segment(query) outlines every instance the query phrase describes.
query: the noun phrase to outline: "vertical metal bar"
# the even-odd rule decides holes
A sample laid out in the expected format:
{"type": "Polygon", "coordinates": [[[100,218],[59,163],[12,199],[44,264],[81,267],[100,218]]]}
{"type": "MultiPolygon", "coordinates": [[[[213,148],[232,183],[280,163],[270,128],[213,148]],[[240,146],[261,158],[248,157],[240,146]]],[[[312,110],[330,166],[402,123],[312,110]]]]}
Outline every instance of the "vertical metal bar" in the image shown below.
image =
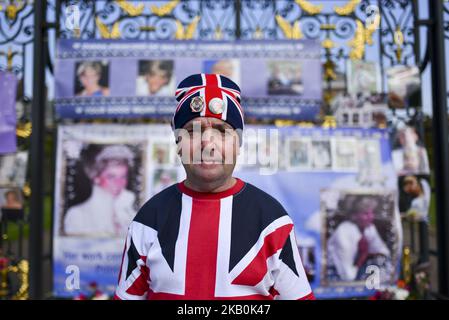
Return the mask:
{"type": "Polygon", "coordinates": [[[429,0],[429,15],[433,23],[429,38],[431,46],[432,78],[432,106],[433,110],[432,125],[432,130],[434,154],[434,169],[436,200],[437,237],[438,255],[438,274],[439,294],[449,297],[449,198],[445,192],[449,187],[449,153],[447,103],[446,70],[445,58],[443,15],[443,0],[429,0]]]}
{"type": "Polygon", "coordinates": [[[56,39],[59,39],[60,35],[61,27],[60,21],[61,17],[61,8],[62,10],[61,1],[63,0],[56,0],[55,9],[55,17],[56,35],[56,39]]]}
{"type": "Polygon", "coordinates": [[[10,217],[8,217],[8,218],[5,222],[5,226],[6,244],[6,255],[9,257],[13,256],[13,253],[11,247],[11,240],[8,234],[9,234],[9,230],[10,220],[9,222],[10,217]]]}
{"type": "MultiPolygon", "coordinates": [[[[379,29],[378,33],[379,45],[379,60],[380,64],[381,82],[381,92],[383,92],[386,90],[385,81],[384,63],[383,52],[382,31],[382,7],[380,1],[381,0],[377,0],[377,7],[379,8],[379,12],[378,13],[380,16],[379,29]]],[[[393,112],[395,111],[393,108],[393,112]]]]}
{"type": "Polygon", "coordinates": [[[4,226],[3,228],[4,221],[3,214],[2,212],[2,218],[0,220],[0,256],[4,254],[3,249],[3,234],[4,234],[3,230],[4,226]]]}
{"type": "Polygon", "coordinates": [[[44,158],[45,106],[45,47],[44,25],[46,17],[47,0],[42,1],[34,1],[34,19],[33,76],[33,95],[31,117],[32,115],[32,128],[30,154],[31,161],[31,184],[30,219],[29,256],[30,269],[29,280],[29,295],[31,299],[42,299],[43,295],[43,275],[42,271],[43,241],[43,215],[44,211],[43,207],[44,189],[43,168],[44,158]]]}
{"type": "MultiPolygon", "coordinates": [[[[419,263],[424,263],[429,261],[429,240],[428,223],[423,221],[418,223],[419,249],[419,263]]],[[[421,55],[420,29],[417,21],[420,19],[419,14],[419,7],[418,0],[412,0],[412,6],[414,22],[414,43],[415,65],[422,66],[421,55]]],[[[417,112],[416,118],[417,122],[416,125],[419,135],[423,142],[424,142],[425,133],[423,119],[422,108],[417,106],[416,114],[417,112]]]]}
{"type": "Polygon", "coordinates": [[[23,235],[23,221],[22,219],[18,222],[19,230],[19,234],[18,251],[18,255],[19,259],[23,259],[23,240],[24,242],[23,235]]]}
{"type": "Polygon", "coordinates": [[[238,40],[241,38],[241,13],[242,7],[241,0],[235,0],[234,4],[235,12],[235,39],[238,40]]]}
{"type": "Polygon", "coordinates": [[[416,65],[420,65],[421,61],[420,60],[421,53],[419,52],[421,51],[420,44],[420,30],[417,22],[419,19],[419,9],[418,0],[413,0],[412,3],[412,10],[414,22],[414,26],[413,30],[414,34],[414,49],[415,61],[416,65]]]}
{"type": "Polygon", "coordinates": [[[410,242],[411,252],[414,256],[416,252],[416,248],[415,231],[415,222],[413,221],[412,220],[409,224],[410,238],[410,242]]]}
{"type": "Polygon", "coordinates": [[[419,242],[420,246],[419,251],[419,258],[418,263],[425,263],[429,261],[429,240],[428,223],[425,221],[420,221],[418,225],[419,231],[419,242]]]}

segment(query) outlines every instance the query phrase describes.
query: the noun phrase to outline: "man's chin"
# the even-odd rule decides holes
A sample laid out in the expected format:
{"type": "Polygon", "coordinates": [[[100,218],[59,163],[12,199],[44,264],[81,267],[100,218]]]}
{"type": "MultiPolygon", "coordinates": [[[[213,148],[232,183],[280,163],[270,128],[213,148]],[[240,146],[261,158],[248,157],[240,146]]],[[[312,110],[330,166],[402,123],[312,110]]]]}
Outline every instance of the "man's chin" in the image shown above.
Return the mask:
{"type": "Polygon", "coordinates": [[[203,162],[200,164],[194,165],[195,169],[196,176],[200,178],[202,181],[209,182],[215,181],[220,178],[223,174],[223,166],[222,164],[212,163],[207,163],[203,162]]]}
{"type": "Polygon", "coordinates": [[[206,162],[201,162],[198,166],[200,169],[211,170],[217,169],[222,167],[222,163],[212,162],[204,161],[206,162]]]}

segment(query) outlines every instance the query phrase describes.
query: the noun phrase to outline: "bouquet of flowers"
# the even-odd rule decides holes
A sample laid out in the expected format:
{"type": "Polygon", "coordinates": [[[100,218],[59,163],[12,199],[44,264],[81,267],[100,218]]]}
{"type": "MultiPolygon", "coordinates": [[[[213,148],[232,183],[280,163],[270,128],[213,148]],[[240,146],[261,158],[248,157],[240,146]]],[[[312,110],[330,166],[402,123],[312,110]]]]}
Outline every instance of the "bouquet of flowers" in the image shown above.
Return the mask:
{"type": "Polygon", "coordinates": [[[75,297],[74,300],[109,300],[110,298],[109,296],[98,289],[98,286],[96,282],[92,282],[90,283],[89,284],[89,292],[87,295],[82,293],[75,297]]]}
{"type": "Polygon", "coordinates": [[[410,294],[410,289],[408,285],[403,280],[399,280],[396,284],[396,286],[390,286],[385,288],[381,290],[376,291],[374,295],[369,298],[369,300],[405,300],[409,298],[410,294]]]}

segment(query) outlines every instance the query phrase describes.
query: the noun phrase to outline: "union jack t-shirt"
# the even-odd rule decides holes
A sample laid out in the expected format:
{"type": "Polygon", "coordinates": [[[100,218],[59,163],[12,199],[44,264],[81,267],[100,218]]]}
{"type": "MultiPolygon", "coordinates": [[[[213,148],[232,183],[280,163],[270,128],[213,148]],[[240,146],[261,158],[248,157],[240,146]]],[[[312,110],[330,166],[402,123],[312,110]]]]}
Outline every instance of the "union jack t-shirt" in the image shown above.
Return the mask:
{"type": "Polygon", "coordinates": [[[169,187],[153,197],[142,207],[130,225],[126,241],[115,298],[132,300],[175,299],[201,300],[226,299],[314,299],[296,244],[293,222],[279,202],[269,195],[252,185],[238,179],[233,187],[225,191],[217,193],[202,193],[191,190],[182,182],[169,187]]]}

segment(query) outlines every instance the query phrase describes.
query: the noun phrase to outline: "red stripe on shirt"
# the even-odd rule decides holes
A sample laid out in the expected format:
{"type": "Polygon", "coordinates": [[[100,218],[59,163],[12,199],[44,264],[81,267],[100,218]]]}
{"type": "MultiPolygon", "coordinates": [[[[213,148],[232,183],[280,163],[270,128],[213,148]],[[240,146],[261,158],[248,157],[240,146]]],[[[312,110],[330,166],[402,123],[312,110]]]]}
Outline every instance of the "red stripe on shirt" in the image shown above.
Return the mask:
{"type": "Polygon", "coordinates": [[[293,227],[293,224],[287,224],[277,229],[273,232],[267,235],[264,239],[264,243],[255,257],[247,267],[233,280],[232,284],[242,285],[246,285],[255,286],[263,279],[266,274],[268,270],[267,264],[266,260],[274,254],[284,246],[285,242],[291,231],[293,227]]]}
{"type": "MultiPolygon", "coordinates": [[[[141,266],[140,267],[140,275],[134,281],[130,287],[126,290],[126,293],[133,295],[141,296],[148,292],[149,286],[148,282],[149,278],[149,268],[145,265],[141,266]]],[[[145,264],[146,262],[146,256],[141,256],[140,258],[145,264]]]]}
{"type": "Polygon", "coordinates": [[[190,226],[188,240],[187,263],[186,270],[185,299],[213,299],[215,292],[216,271],[218,243],[218,237],[220,210],[220,200],[212,200],[206,201],[197,199],[193,199],[190,226]]]}
{"type": "Polygon", "coordinates": [[[298,299],[296,300],[316,300],[315,296],[314,295],[312,291],[310,294],[309,292],[309,294],[298,299]]]}

